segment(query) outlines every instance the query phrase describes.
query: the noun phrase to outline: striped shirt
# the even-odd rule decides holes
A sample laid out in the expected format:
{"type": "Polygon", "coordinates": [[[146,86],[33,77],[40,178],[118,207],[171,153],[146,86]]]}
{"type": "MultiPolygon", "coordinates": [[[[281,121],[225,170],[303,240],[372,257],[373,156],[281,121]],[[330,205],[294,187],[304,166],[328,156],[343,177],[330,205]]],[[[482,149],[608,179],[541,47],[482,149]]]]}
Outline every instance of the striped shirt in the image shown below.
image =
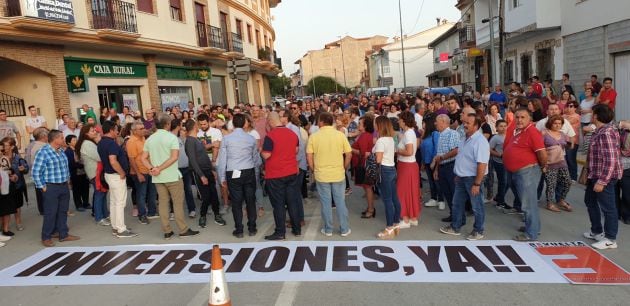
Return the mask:
{"type": "Polygon", "coordinates": [[[45,188],[47,183],[64,183],[68,181],[69,177],[69,169],[67,157],[62,149],[55,150],[48,143],[37,152],[33,165],[32,176],[36,188],[45,188]]]}
{"type": "Polygon", "coordinates": [[[620,151],[619,146],[620,140],[619,133],[611,124],[607,124],[594,131],[593,135],[591,136],[588,154],[588,179],[597,180],[598,184],[606,186],[611,179],[621,179],[623,172],[620,160],[620,151]]]}
{"type": "MultiPolygon", "coordinates": [[[[445,154],[449,152],[454,149],[459,147],[461,140],[460,134],[456,131],[449,128],[447,128],[441,132],[440,131],[440,135],[437,146],[437,155],[440,156],[445,154]]],[[[447,159],[441,161],[440,164],[444,164],[455,161],[455,155],[454,157],[447,159]]]]}

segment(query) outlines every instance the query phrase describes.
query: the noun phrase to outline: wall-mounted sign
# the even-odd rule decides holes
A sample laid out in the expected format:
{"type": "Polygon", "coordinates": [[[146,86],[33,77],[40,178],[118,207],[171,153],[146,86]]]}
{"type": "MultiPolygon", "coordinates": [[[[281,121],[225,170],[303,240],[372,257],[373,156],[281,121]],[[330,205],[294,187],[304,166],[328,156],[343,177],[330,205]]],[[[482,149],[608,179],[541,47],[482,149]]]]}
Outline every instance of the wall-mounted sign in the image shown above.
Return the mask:
{"type": "Polygon", "coordinates": [[[55,21],[70,23],[75,24],[72,2],[71,0],[25,0],[22,7],[24,10],[24,15],[34,17],[55,21]]]}
{"type": "Polygon", "coordinates": [[[67,78],[67,82],[68,92],[74,93],[87,92],[88,90],[87,80],[84,75],[80,74],[82,75],[68,75],[67,78]]]}
{"type": "Polygon", "coordinates": [[[445,63],[449,61],[449,53],[445,52],[441,53],[440,52],[439,59],[440,63],[445,63]]]}
{"type": "Polygon", "coordinates": [[[120,62],[105,60],[74,58],[64,58],[66,75],[84,75],[87,77],[105,77],[128,78],[146,78],[147,74],[146,63],[136,62],[120,62]]]}
{"type": "Polygon", "coordinates": [[[185,80],[206,80],[210,77],[211,73],[211,69],[208,67],[186,67],[180,66],[160,65],[156,65],[157,75],[158,79],[185,80]]]}

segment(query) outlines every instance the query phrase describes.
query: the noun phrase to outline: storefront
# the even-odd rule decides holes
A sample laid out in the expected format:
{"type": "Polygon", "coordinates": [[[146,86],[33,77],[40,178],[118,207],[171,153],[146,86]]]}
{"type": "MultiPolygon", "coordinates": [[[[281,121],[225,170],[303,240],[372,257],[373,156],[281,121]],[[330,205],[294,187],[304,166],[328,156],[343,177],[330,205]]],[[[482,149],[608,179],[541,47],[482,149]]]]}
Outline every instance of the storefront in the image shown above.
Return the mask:
{"type": "Polygon", "coordinates": [[[210,68],[206,67],[195,67],[177,66],[157,64],[156,67],[158,83],[158,87],[161,105],[162,110],[178,106],[183,110],[188,110],[188,102],[192,102],[197,106],[202,104],[209,99],[209,90],[208,81],[210,74],[210,68]]]}
{"type": "Polygon", "coordinates": [[[64,59],[71,108],[78,118],[80,114],[79,110],[83,104],[87,104],[97,112],[103,107],[114,108],[120,113],[125,105],[132,111],[141,111],[150,106],[150,102],[147,78],[147,64],[142,62],[132,62],[70,57],[64,59]]]}

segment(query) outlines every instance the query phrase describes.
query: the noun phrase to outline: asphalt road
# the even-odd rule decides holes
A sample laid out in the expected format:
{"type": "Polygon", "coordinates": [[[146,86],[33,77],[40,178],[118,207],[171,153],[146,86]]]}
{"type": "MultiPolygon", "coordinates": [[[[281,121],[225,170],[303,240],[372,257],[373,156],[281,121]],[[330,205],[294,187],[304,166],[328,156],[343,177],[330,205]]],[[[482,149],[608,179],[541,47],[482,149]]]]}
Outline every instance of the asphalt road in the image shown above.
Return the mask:
{"type": "MultiPolygon", "coordinates": [[[[233,305],[459,305],[627,305],[630,294],[630,286],[597,286],[558,284],[500,284],[349,282],[269,282],[265,283],[230,283],[229,288],[233,305]]],[[[209,288],[202,284],[147,284],[143,285],[112,285],[0,287],[0,305],[21,305],[207,305],[209,288]]],[[[137,244],[259,242],[273,230],[273,218],[267,201],[265,216],[259,220],[259,232],[257,236],[238,239],[231,236],[233,222],[228,214],[228,226],[221,227],[211,222],[201,235],[185,240],[176,238],[167,242],[163,240],[158,219],[148,225],[140,225],[127,208],[126,223],[141,235],[135,238],[119,239],[112,237],[109,228],[95,225],[88,211],[69,218],[71,233],[82,236],[80,241],[64,243],[63,246],[92,246],[137,244]]],[[[318,232],[321,224],[318,199],[309,199],[305,205],[306,223],[301,240],[375,240],[375,234],[385,226],[383,204],[377,200],[377,218],[365,220],[359,217],[364,205],[363,190],[354,187],[354,193],[347,198],[350,213],[351,237],[343,238],[337,234],[332,237],[325,237],[318,232]]],[[[581,234],[589,229],[589,221],[583,201],[584,187],[574,184],[568,198],[575,208],[574,212],[554,213],[541,208],[542,230],[541,241],[569,241],[584,240],[581,234]]],[[[32,205],[23,208],[25,231],[19,233],[0,250],[0,268],[8,267],[41,250],[39,234],[42,223],[32,200],[32,205]]],[[[437,231],[444,224],[439,220],[448,213],[434,208],[423,208],[420,226],[402,231],[397,240],[460,240],[465,238],[443,235],[437,231]]],[[[518,216],[505,215],[489,204],[486,210],[486,240],[510,239],[521,224],[518,216]]],[[[630,270],[630,245],[626,238],[630,233],[630,226],[621,224],[618,239],[619,249],[601,252],[624,269],[630,270]]],[[[472,223],[470,218],[464,231],[470,231],[472,223]]],[[[196,220],[187,219],[194,229],[196,220]]],[[[287,239],[298,240],[289,234],[287,239]]],[[[511,192],[507,200],[511,203],[511,192]]]]}

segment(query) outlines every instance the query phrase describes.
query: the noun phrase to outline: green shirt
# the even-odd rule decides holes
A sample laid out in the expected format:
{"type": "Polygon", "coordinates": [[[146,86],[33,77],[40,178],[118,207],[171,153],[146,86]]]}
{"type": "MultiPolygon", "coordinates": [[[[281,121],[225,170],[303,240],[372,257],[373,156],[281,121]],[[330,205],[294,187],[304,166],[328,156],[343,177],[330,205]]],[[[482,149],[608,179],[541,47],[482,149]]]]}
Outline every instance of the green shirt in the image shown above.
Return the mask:
{"type": "MultiPolygon", "coordinates": [[[[163,129],[159,129],[146,140],[143,151],[149,153],[149,159],[152,165],[156,167],[162,164],[171,157],[171,150],[179,150],[179,143],[176,136],[168,132],[163,129]]],[[[178,181],[182,176],[179,170],[177,160],[166,169],[161,171],[160,175],[152,177],[152,183],[169,183],[178,181]]]]}

